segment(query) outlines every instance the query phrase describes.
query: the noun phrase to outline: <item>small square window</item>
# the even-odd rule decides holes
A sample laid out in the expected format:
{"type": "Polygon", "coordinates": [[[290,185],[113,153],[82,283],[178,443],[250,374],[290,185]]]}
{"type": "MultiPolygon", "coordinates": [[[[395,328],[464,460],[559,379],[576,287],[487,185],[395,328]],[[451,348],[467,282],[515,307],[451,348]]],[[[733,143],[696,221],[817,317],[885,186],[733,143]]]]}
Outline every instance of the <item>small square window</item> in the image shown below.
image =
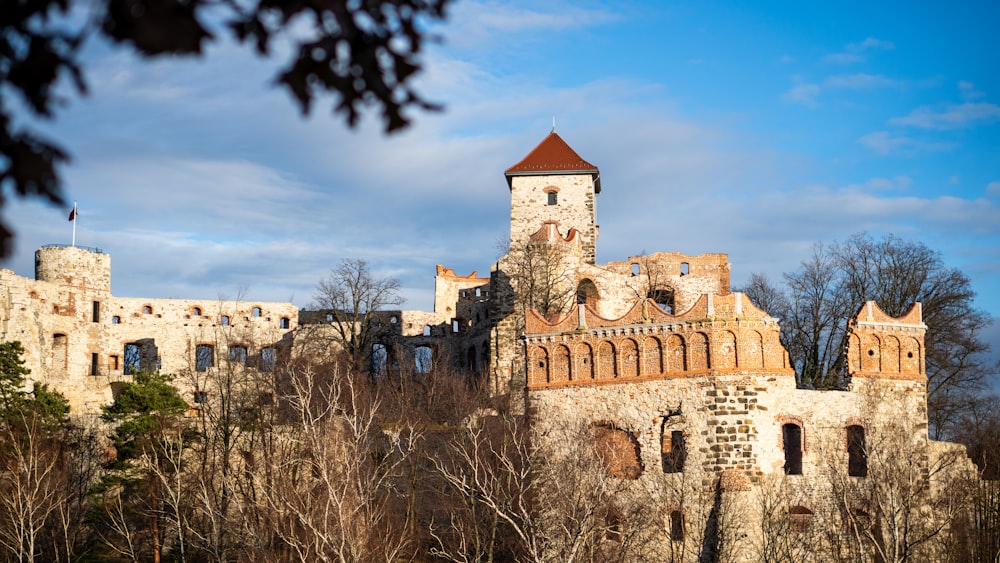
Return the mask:
{"type": "Polygon", "coordinates": [[[558,201],[558,196],[557,192],[552,191],[547,193],[547,204],[551,206],[552,205],[557,205],[558,201]]]}

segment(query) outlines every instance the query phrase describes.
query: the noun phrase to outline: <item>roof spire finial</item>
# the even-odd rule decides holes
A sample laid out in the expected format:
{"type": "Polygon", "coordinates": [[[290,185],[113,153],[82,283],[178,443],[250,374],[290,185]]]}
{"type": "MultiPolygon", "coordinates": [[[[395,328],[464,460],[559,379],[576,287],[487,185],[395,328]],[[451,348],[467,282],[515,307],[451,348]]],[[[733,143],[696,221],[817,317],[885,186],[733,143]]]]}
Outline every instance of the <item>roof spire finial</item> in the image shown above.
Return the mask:
{"type": "Polygon", "coordinates": [[[554,115],[553,114],[552,121],[552,131],[550,132],[555,133],[556,131],[556,119],[554,115]]]}

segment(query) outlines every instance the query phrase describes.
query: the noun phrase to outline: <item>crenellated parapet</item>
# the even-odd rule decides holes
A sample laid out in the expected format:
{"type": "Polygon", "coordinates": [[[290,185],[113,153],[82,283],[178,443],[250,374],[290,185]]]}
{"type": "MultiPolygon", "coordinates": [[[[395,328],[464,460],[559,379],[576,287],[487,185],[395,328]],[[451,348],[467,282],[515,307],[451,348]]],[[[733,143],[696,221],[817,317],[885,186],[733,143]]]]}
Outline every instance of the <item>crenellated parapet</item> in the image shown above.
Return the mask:
{"type": "Polygon", "coordinates": [[[927,327],[922,321],[921,303],[916,303],[902,316],[895,318],[883,312],[873,300],[863,305],[850,322],[847,350],[848,376],[859,377],[921,380],[926,379],[924,339],[927,327]]]}
{"type": "Polygon", "coordinates": [[[534,310],[526,314],[525,333],[529,389],[565,385],[580,385],[742,372],[765,372],[793,376],[786,353],[780,342],[778,321],[755,306],[741,293],[728,295],[704,295],[686,312],[676,315],[665,312],[649,299],[640,300],[623,316],[617,319],[604,319],[587,305],[573,307],[571,314],[549,323],[534,310]]]}

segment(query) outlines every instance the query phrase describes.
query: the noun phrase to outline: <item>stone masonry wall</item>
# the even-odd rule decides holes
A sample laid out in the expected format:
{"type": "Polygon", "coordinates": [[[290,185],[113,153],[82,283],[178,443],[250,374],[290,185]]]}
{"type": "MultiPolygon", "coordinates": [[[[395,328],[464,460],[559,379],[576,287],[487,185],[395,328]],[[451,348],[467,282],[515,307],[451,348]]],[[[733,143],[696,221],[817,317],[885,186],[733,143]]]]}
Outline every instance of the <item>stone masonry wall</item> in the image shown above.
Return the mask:
{"type": "Polygon", "coordinates": [[[565,175],[516,176],[511,179],[511,221],[510,240],[512,247],[525,244],[531,236],[547,221],[556,221],[561,232],[566,233],[572,227],[580,232],[584,260],[593,265],[596,261],[596,241],[597,237],[594,180],[590,174],[565,175]],[[548,205],[548,191],[556,191],[558,204],[548,205]]]}

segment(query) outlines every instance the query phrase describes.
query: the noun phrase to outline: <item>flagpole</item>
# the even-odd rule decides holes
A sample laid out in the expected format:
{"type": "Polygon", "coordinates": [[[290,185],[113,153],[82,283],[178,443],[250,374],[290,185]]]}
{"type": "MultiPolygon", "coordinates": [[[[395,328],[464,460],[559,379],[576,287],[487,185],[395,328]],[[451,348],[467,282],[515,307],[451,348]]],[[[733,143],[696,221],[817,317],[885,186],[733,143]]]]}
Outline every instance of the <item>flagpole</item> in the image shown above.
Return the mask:
{"type": "Polygon", "coordinates": [[[72,237],[72,244],[71,246],[75,247],[76,227],[77,203],[78,202],[74,201],[73,214],[73,219],[72,224],[73,222],[72,237]]]}

